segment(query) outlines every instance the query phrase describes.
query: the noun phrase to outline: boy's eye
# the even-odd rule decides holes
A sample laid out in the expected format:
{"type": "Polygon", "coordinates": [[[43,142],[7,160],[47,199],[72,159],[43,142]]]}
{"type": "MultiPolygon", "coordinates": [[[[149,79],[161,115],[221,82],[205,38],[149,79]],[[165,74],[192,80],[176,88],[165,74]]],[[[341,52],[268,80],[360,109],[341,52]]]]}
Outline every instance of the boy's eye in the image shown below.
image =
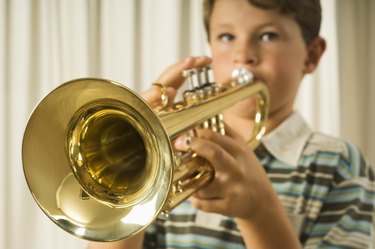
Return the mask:
{"type": "Polygon", "coordinates": [[[218,37],[218,39],[224,42],[228,42],[233,40],[234,39],[234,35],[227,33],[223,33],[225,34],[220,34],[218,37]]]}
{"type": "Polygon", "coordinates": [[[260,39],[263,41],[271,41],[275,40],[279,37],[277,33],[271,32],[266,32],[262,34],[261,33],[260,39]]]}

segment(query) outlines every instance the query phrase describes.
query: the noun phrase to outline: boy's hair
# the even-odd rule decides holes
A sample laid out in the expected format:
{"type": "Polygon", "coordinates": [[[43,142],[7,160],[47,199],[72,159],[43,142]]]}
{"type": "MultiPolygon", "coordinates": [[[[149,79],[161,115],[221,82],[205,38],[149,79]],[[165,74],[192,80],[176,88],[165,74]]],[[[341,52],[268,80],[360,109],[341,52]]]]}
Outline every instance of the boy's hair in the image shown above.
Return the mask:
{"type": "MultiPolygon", "coordinates": [[[[308,43],[312,40],[319,35],[320,28],[321,22],[321,9],[320,0],[247,0],[249,4],[264,9],[276,9],[282,14],[290,16],[296,21],[300,28],[305,42],[308,43]]],[[[204,23],[208,38],[209,38],[210,34],[209,24],[212,11],[216,0],[204,0],[204,23]]]]}

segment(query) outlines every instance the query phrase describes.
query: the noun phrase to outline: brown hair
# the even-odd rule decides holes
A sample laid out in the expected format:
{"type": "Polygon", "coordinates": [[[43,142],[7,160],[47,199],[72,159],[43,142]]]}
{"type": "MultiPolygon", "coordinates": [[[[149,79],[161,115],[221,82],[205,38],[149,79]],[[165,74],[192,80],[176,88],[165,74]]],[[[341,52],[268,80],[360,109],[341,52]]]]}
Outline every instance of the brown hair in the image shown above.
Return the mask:
{"type": "MultiPolygon", "coordinates": [[[[296,21],[300,28],[304,39],[306,43],[309,43],[311,40],[319,35],[320,28],[321,22],[321,9],[320,0],[247,0],[251,5],[264,9],[277,9],[281,13],[285,15],[291,16],[296,21]]],[[[209,23],[212,12],[215,4],[215,0],[204,0],[204,23],[205,27],[208,37],[210,32],[209,27],[209,23]]]]}

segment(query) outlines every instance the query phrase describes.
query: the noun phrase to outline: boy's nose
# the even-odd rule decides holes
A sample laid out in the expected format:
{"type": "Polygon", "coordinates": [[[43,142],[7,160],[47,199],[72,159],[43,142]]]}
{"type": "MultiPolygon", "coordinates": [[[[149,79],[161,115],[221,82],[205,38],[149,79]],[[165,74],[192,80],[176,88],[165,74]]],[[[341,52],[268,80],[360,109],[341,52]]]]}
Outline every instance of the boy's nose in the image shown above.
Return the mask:
{"type": "Polygon", "coordinates": [[[234,62],[235,64],[254,65],[256,65],[257,64],[259,60],[254,49],[252,49],[247,46],[243,46],[239,48],[237,48],[234,52],[234,58],[233,56],[234,62]]]}

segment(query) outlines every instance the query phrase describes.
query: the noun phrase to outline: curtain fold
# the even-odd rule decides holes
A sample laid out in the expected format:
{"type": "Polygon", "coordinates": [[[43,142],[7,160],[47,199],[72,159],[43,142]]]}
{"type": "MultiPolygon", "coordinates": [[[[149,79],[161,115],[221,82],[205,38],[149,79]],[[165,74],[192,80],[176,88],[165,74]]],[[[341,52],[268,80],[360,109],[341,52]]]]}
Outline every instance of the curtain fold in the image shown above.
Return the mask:
{"type": "MultiPolygon", "coordinates": [[[[69,80],[82,77],[101,77],[117,81],[137,91],[145,90],[167,66],[190,55],[200,55],[209,53],[202,21],[202,1],[168,0],[113,0],[109,1],[95,0],[63,0],[0,0],[0,116],[0,161],[0,248],[15,249],[83,248],[86,242],[72,236],[59,228],[50,221],[37,206],[30,193],[23,174],[22,163],[22,138],[28,116],[41,98],[58,85],[69,80]]],[[[375,87],[373,83],[375,79],[375,52],[374,48],[375,40],[375,2],[371,0],[327,0],[322,1],[324,12],[322,32],[328,41],[328,49],[316,74],[307,77],[302,84],[296,107],[314,128],[333,135],[343,136],[359,145],[373,164],[375,164],[375,110],[375,87]]]]}
{"type": "Polygon", "coordinates": [[[342,131],[343,136],[360,146],[374,167],[375,161],[375,132],[373,128],[375,125],[375,89],[374,85],[375,79],[375,51],[374,47],[375,41],[375,20],[374,16],[375,12],[375,2],[371,0],[356,1],[348,0],[342,0],[337,6],[337,11],[339,23],[338,28],[338,32],[339,41],[338,46],[340,53],[338,54],[340,71],[340,92],[341,100],[340,107],[342,131]]]}
{"type": "Polygon", "coordinates": [[[5,226],[9,223],[5,219],[6,207],[7,197],[6,199],[5,189],[7,189],[6,182],[6,175],[7,169],[5,165],[6,163],[6,152],[4,147],[6,140],[6,127],[5,123],[6,113],[6,93],[5,74],[6,68],[5,64],[6,58],[6,50],[5,45],[6,41],[5,37],[6,31],[6,26],[7,16],[6,5],[2,0],[0,3],[0,53],[1,57],[0,58],[0,107],[1,105],[0,114],[0,135],[1,139],[0,150],[0,198],[0,219],[4,222],[0,227],[0,247],[5,249],[5,239],[6,241],[5,226]]]}

